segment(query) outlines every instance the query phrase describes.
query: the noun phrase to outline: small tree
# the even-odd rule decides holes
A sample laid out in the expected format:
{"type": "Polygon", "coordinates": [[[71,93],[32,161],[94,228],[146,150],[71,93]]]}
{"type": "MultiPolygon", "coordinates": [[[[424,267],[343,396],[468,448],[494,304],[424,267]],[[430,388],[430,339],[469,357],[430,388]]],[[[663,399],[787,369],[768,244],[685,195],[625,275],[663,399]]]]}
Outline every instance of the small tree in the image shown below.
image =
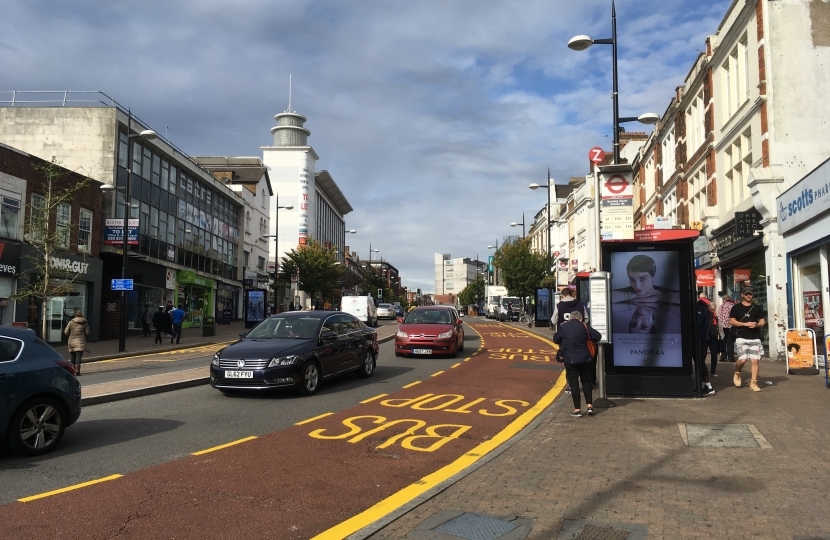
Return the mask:
{"type": "Polygon", "coordinates": [[[505,285],[510,293],[521,298],[523,303],[526,297],[532,297],[535,292],[535,288],[540,285],[545,275],[546,261],[546,256],[540,253],[533,253],[530,248],[530,238],[524,238],[511,243],[504,243],[495,254],[495,264],[499,269],[505,285]]]}
{"type": "Polygon", "coordinates": [[[462,306],[465,306],[473,304],[478,304],[479,300],[483,299],[485,283],[484,278],[481,274],[477,274],[476,279],[467,285],[458,296],[459,302],[462,306]]]}
{"type": "Polygon", "coordinates": [[[312,297],[317,293],[326,293],[331,290],[340,287],[343,275],[343,267],[339,265],[334,252],[326,248],[309,237],[308,243],[288,252],[282,264],[283,273],[288,275],[299,274],[298,285],[299,289],[312,297]]]}
{"type": "Polygon", "coordinates": [[[54,157],[48,164],[33,163],[33,167],[43,176],[42,188],[44,193],[25,204],[25,237],[32,247],[32,253],[27,256],[37,275],[25,277],[21,282],[21,286],[12,298],[16,300],[28,299],[40,303],[41,323],[41,337],[46,340],[48,323],[46,316],[49,299],[69,294],[73,289],[73,284],[83,272],[67,267],[62,258],[56,257],[60,252],[69,249],[72,230],[78,226],[67,219],[59,224],[59,211],[67,205],[71,206],[75,194],[90,185],[90,178],[85,178],[82,182],[72,183],[63,178],[70,174],[68,170],[58,165],[54,157]],[[61,282],[54,281],[57,277],[61,282]]]}

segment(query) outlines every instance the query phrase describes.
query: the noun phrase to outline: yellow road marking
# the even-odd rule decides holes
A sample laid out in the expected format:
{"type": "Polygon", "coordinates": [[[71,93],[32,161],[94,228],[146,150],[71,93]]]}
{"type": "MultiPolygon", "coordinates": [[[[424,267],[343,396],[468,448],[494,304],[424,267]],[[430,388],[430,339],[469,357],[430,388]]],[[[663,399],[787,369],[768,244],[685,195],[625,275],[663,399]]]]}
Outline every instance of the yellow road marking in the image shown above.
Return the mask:
{"type": "Polygon", "coordinates": [[[200,451],[192,453],[193,456],[201,455],[222,449],[258,438],[255,436],[250,436],[245,438],[230,442],[225,444],[210,448],[200,451]]]}
{"type": "Polygon", "coordinates": [[[451,365],[451,369],[454,368],[455,368],[461,365],[461,363],[458,363],[454,364],[452,367],[451,365]]]}
{"type": "Polygon", "coordinates": [[[405,388],[409,388],[418,384],[420,384],[421,381],[417,381],[413,382],[402,387],[405,388]]]}
{"type": "Polygon", "coordinates": [[[333,415],[335,413],[329,412],[318,416],[314,417],[295,423],[295,425],[301,425],[313,422],[314,421],[327,416],[333,415]]]}
{"type": "Polygon", "coordinates": [[[439,371],[435,373],[430,376],[430,377],[434,377],[439,375],[445,372],[443,371],[439,371]]]}
{"type": "Polygon", "coordinates": [[[522,332],[540,340],[544,342],[549,345],[556,350],[558,350],[559,346],[550,340],[531,332],[524,330],[520,328],[515,328],[515,330],[522,332]]]}
{"type": "Polygon", "coordinates": [[[39,499],[62,493],[78,489],[92,485],[116,479],[124,476],[120,474],[115,474],[106,477],[73,485],[63,488],[31,496],[18,499],[19,502],[28,502],[39,499]]]}
{"type": "Polygon", "coordinates": [[[553,388],[544,395],[533,407],[522,414],[491,439],[480,444],[451,463],[417,481],[383,500],[361,513],[315,536],[312,540],[333,540],[345,538],[387,515],[438,485],[442,482],[467,468],[508,440],[526,426],[550,405],[561,392],[565,384],[565,378],[560,376],[553,388]]]}
{"type": "Polygon", "coordinates": [[[376,400],[382,397],[389,395],[384,393],[365,400],[360,402],[362,404],[368,403],[372,401],[376,400]]]}

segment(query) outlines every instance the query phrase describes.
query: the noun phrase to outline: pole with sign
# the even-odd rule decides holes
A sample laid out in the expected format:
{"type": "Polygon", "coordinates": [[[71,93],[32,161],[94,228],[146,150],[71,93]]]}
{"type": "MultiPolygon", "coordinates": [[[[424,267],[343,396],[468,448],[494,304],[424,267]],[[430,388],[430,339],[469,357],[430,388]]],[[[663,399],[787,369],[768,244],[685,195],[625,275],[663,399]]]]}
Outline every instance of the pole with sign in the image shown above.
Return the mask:
{"type": "Polygon", "coordinates": [[[599,271],[589,274],[590,308],[590,316],[591,326],[603,336],[597,346],[597,379],[599,390],[599,397],[593,401],[594,406],[601,408],[609,408],[617,406],[606,396],[605,371],[605,345],[612,343],[610,337],[609,307],[611,272],[599,271]]]}

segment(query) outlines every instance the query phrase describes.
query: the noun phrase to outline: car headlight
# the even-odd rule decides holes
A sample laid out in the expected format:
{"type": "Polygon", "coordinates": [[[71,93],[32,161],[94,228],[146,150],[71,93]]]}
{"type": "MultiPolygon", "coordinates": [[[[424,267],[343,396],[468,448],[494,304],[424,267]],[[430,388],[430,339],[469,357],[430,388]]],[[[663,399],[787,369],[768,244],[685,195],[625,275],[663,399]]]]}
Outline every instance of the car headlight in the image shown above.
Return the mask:
{"type": "Polygon", "coordinates": [[[299,357],[296,355],[285,356],[272,358],[268,366],[269,367],[273,367],[293,365],[297,363],[299,357]]]}
{"type": "Polygon", "coordinates": [[[211,365],[218,367],[219,365],[220,360],[220,356],[219,352],[216,352],[211,363],[213,364],[211,365]]]}
{"type": "Polygon", "coordinates": [[[449,330],[449,331],[442,333],[437,336],[438,339],[448,339],[452,337],[452,330],[449,330]]]}
{"type": "Polygon", "coordinates": [[[399,330],[396,333],[396,337],[403,338],[407,338],[409,337],[407,333],[399,330]]]}

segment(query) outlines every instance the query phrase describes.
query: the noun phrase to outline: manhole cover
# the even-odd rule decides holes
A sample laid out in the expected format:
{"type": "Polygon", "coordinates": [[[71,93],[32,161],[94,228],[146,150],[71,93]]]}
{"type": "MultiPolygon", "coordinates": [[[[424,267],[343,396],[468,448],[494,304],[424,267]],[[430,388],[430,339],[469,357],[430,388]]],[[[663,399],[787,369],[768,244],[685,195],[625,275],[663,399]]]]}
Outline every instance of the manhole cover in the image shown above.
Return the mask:
{"type": "Polygon", "coordinates": [[[454,536],[468,540],[495,540],[513,530],[517,528],[519,524],[512,522],[469,513],[465,513],[433,529],[438,532],[454,536]]]}
{"type": "Polygon", "coordinates": [[[588,524],[586,524],[580,533],[576,536],[574,540],[626,540],[629,534],[628,530],[606,527],[600,527],[588,524]]]}
{"type": "Polygon", "coordinates": [[[726,447],[771,448],[771,446],[754,426],[743,424],[679,424],[681,435],[688,446],[709,447],[726,447]]]}

